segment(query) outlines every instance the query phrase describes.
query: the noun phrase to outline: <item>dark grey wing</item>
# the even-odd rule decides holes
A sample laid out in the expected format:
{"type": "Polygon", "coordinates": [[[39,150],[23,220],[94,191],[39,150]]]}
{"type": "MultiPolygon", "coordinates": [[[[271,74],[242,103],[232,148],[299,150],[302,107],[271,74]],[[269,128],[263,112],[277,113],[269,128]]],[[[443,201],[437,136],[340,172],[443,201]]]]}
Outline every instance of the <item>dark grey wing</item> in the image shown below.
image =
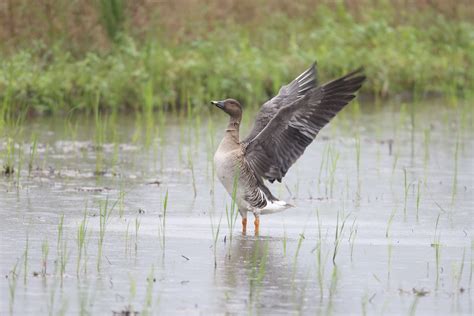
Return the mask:
{"type": "Polygon", "coordinates": [[[242,143],[249,143],[253,138],[259,134],[282,107],[292,103],[301,98],[311,89],[317,85],[317,78],[316,63],[313,63],[310,68],[309,68],[302,73],[290,83],[281,87],[277,95],[263,104],[259,112],[256,117],[254,125],[250,133],[242,143]]]}
{"type": "Polygon", "coordinates": [[[245,159],[251,169],[259,176],[272,182],[276,180],[281,181],[290,167],[303,153],[306,147],[313,141],[320,130],[341,110],[353,99],[365,80],[361,68],[340,78],[308,91],[305,96],[286,106],[282,107],[261,132],[245,146],[245,159]]]}

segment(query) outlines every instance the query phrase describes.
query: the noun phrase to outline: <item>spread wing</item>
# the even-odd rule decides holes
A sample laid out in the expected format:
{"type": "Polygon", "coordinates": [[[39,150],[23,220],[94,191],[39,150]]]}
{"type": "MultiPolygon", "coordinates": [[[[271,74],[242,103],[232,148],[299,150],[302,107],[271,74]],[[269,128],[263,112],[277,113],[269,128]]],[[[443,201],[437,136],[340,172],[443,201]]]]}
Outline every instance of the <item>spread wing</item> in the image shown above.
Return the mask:
{"type": "Polygon", "coordinates": [[[263,104],[258,114],[257,114],[253,128],[250,133],[242,143],[248,143],[254,139],[265,127],[276,114],[280,108],[294,102],[305,95],[308,91],[317,85],[317,78],[316,63],[313,63],[310,68],[309,68],[302,73],[290,83],[281,87],[277,95],[263,104]]]}
{"type": "Polygon", "coordinates": [[[290,167],[301,156],[308,145],[313,141],[320,130],[341,110],[353,99],[365,80],[361,68],[340,78],[320,86],[310,89],[301,97],[295,99],[279,108],[277,112],[264,128],[251,140],[245,144],[245,159],[255,174],[272,182],[276,180],[281,181],[290,167]]]}

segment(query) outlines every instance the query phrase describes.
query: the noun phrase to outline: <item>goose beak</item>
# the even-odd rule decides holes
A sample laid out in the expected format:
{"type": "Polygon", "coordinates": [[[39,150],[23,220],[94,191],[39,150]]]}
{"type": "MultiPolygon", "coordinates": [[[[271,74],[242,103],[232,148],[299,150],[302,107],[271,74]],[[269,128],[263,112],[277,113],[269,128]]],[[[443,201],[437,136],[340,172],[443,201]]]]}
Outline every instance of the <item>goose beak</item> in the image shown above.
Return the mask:
{"type": "Polygon", "coordinates": [[[211,101],[211,105],[212,104],[220,108],[221,109],[225,108],[224,107],[224,102],[222,101],[211,101]]]}

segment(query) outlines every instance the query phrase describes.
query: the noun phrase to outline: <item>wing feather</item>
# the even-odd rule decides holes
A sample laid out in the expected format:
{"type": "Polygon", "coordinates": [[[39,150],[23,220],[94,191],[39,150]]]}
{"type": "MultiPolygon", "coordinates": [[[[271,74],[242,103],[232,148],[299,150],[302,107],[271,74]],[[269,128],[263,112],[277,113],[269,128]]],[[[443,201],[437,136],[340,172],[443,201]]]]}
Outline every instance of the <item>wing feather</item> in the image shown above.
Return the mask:
{"type": "Polygon", "coordinates": [[[242,143],[249,143],[257,134],[261,132],[270,121],[282,107],[292,103],[303,97],[306,93],[317,85],[317,76],[316,63],[313,63],[310,68],[309,68],[302,73],[290,83],[281,87],[277,95],[263,104],[259,112],[256,117],[254,125],[250,133],[242,143]]]}
{"type": "MultiPolygon", "coordinates": [[[[321,129],[341,110],[355,97],[355,93],[360,89],[365,79],[362,69],[358,69],[346,75],[323,85],[306,90],[304,95],[292,98],[280,99],[277,111],[264,127],[254,136],[252,134],[256,132],[255,127],[250,136],[251,139],[244,143],[246,161],[255,174],[272,182],[276,180],[281,181],[290,167],[303,153],[306,148],[315,138],[321,129]]],[[[310,76],[306,72],[299,76],[305,78],[310,76]]],[[[278,96],[269,101],[276,103],[278,96]]],[[[277,107],[273,105],[273,112],[277,107]]]]}

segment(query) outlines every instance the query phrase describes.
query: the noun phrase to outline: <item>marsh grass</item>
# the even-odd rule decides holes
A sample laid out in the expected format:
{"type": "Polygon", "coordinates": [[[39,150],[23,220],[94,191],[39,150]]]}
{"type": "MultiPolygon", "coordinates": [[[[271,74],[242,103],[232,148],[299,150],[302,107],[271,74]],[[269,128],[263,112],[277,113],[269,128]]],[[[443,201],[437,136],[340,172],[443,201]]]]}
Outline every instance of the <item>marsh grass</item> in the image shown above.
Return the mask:
{"type": "Polygon", "coordinates": [[[87,274],[87,251],[86,247],[87,243],[87,229],[88,225],[87,216],[87,206],[86,204],[83,217],[77,229],[77,234],[76,241],[78,250],[77,251],[76,276],[79,276],[81,265],[81,261],[84,255],[84,273],[87,274]]]}
{"type": "Polygon", "coordinates": [[[424,138],[423,143],[424,147],[424,151],[423,162],[425,174],[425,180],[426,182],[426,177],[427,175],[430,158],[430,152],[431,134],[431,130],[429,127],[424,129],[424,134],[423,132],[424,138]]]}
{"type": "Polygon", "coordinates": [[[23,263],[24,267],[23,268],[24,271],[23,276],[24,276],[23,280],[24,286],[26,286],[28,274],[28,268],[29,250],[29,232],[27,231],[25,243],[25,249],[23,253],[23,258],[24,262],[23,263]]]}
{"type": "Polygon", "coordinates": [[[104,167],[103,156],[103,144],[104,146],[107,130],[107,120],[101,112],[100,109],[100,102],[101,96],[99,92],[96,92],[94,100],[92,101],[94,105],[93,109],[95,126],[95,135],[94,140],[95,144],[96,163],[95,174],[100,176],[103,172],[104,167]]]}
{"type": "Polygon", "coordinates": [[[330,146],[329,144],[326,144],[323,149],[322,156],[319,169],[318,178],[318,190],[322,180],[322,176],[324,168],[326,164],[327,159],[330,146]]]}
{"type": "Polygon", "coordinates": [[[457,182],[458,170],[458,161],[459,143],[459,132],[456,137],[456,141],[453,160],[454,160],[453,183],[452,186],[451,202],[452,207],[453,206],[456,198],[458,181],[457,182]]]}
{"type": "Polygon", "coordinates": [[[418,224],[419,222],[419,211],[421,199],[421,185],[422,181],[420,180],[418,180],[417,185],[416,203],[416,220],[418,224]]]}
{"type": "Polygon", "coordinates": [[[42,277],[45,277],[47,274],[48,257],[49,253],[49,243],[47,239],[45,239],[42,243],[41,247],[42,255],[42,261],[41,259],[42,264],[42,268],[41,273],[42,277]]]}
{"type": "MultiPolygon", "coordinates": [[[[3,165],[2,174],[8,177],[15,174],[15,163],[17,159],[18,166],[21,170],[22,156],[22,148],[21,144],[17,144],[17,141],[23,136],[24,124],[28,107],[25,108],[15,113],[11,103],[10,95],[11,91],[8,87],[7,91],[7,95],[0,106],[0,137],[5,138],[6,144],[5,150],[2,152],[3,160],[3,165]],[[18,160],[16,157],[18,154],[18,160]]],[[[19,187],[19,176],[20,170],[16,170],[17,178],[16,176],[17,188],[19,187]]]]}
{"type": "Polygon", "coordinates": [[[59,257],[59,271],[61,282],[61,286],[63,285],[63,281],[66,270],[67,264],[69,260],[70,256],[70,251],[68,250],[67,243],[67,239],[62,239],[61,241],[59,257]]]}
{"type": "Polygon", "coordinates": [[[316,209],[317,229],[318,227],[317,234],[317,244],[315,248],[316,254],[317,272],[317,276],[320,294],[320,299],[323,300],[324,290],[324,276],[325,270],[328,254],[325,256],[322,255],[323,249],[322,228],[320,215],[319,213],[319,209],[316,209]]]}
{"type": "Polygon", "coordinates": [[[360,146],[360,137],[359,133],[356,133],[355,140],[355,149],[357,174],[357,183],[359,187],[360,185],[360,146]]]}
{"type": "Polygon", "coordinates": [[[124,190],[124,185],[122,182],[120,185],[120,189],[118,197],[118,212],[120,220],[123,217],[125,209],[125,197],[126,193],[124,190]]]}
{"type": "MultiPolygon", "coordinates": [[[[134,300],[136,296],[137,290],[137,286],[135,277],[130,273],[129,274],[129,283],[130,281],[129,289],[129,293],[128,306],[131,307],[134,300]]],[[[133,313],[133,308],[132,311],[133,313]]]]}
{"type": "Polygon", "coordinates": [[[19,147],[18,154],[17,165],[16,180],[16,184],[18,190],[20,187],[20,178],[22,169],[23,161],[23,151],[21,145],[19,147]]]}
{"type": "Polygon", "coordinates": [[[338,152],[331,148],[330,153],[331,153],[329,161],[330,161],[329,168],[329,175],[330,197],[333,197],[333,191],[335,180],[335,175],[337,167],[337,164],[340,156],[338,152]]]}
{"type": "Polygon", "coordinates": [[[293,285],[292,283],[292,288],[294,288],[294,284],[297,268],[298,257],[299,255],[302,244],[305,238],[304,234],[304,230],[299,236],[297,245],[293,259],[293,264],[292,279],[293,285]]]}
{"type": "Polygon", "coordinates": [[[404,180],[404,221],[408,220],[407,219],[407,205],[408,193],[410,185],[407,180],[407,172],[406,168],[403,168],[404,180]]]}
{"type": "Polygon", "coordinates": [[[21,267],[19,268],[19,262],[20,264],[20,259],[18,259],[12,269],[7,276],[8,281],[9,297],[9,308],[10,314],[13,314],[14,305],[16,296],[16,290],[17,286],[18,276],[20,274],[21,267]]]}
{"type": "Polygon", "coordinates": [[[399,139],[401,131],[405,129],[406,124],[407,110],[407,105],[403,102],[400,107],[399,113],[399,117],[394,127],[395,128],[394,135],[393,146],[394,148],[393,153],[392,174],[392,178],[395,173],[396,168],[397,169],[400,153],[400,146],[398,146],[399,139]]]}
{"type": "Polygon", "coordinates": [[[464,271],[465,255],[466,250],[467,249],[463,248],[463,252],[459,266],[459,268],[457,268],[457,264],[453,266],[453,291],[454,293],[458,293],[461,287],[460,285],[462,280],[462,276],[464,271]]]}
{"type": "Polygon", "coordinates": [[[440,235],[438,232],[438,227],[439,221],[441,214],[439,214],[436,219],[434,235],[433,239],[432,246],[435,250],[436,273],[435,288],[437,290],[438,290],[439,284],[440,270],[441,252],[440,235]]]}
{"type": "Polygon", "coordinates": [[[153,138],[155,134],[154,108],[154,91],[153,93],[154,86],[152,80],[148,80],[144,86],[142,94],[143,94],[143,106],[142,110],[145,122],[145,140],[144,142],[145,148],[149,148],[152,142],[153,138]]]}
{"type": "Polygon", "coordinates": [[[14,174],[15,170],[14,164],[15,160],[15,145],[13,139],[9,137],[7,137],[6,149],[4,153],[4,162],[3,169],[2,173],[7,176],[10,176],[14,174]]]}
{"type": "Polygon", "coordinates": [[[333,254],[332,259],[333,265],[336,265],[336,258],[337,256],[340,243],[343,237],[344,229],[346,221],[350,215],[351,214],[349,214],[342,218],[340,218],[340,213],[338,210],[337,217],[337,218],[335,230],[335,238],[334,243],[333,254]],[[341,224],[340,220],[342,220],[341,224]]]}
{"type": "Polygon", "coordinates": [[[127,226],[125,232],[125,253],[124,251],[125,256],[129,256],[130,254],[130,242],[131,238],[129,234],[130,222],[127,222],[127,226]]]}
{"type": "Polygon", "coordinates": [[[138,240],[139,232],[141,224],[141,222],[138,217],[138,215],[137,215],[134,222],[135,224],[135,233],[134,248],[135,258],[137,257],[138,253],[138,240]]]}
{"type": "Polygon", "coordinates": [[[397,208],[395,207],[394,207],[391,213],[387,222],[387,225],[385,235],[386,238],[389,238],[391,226],[394,218],[397,212],[397,208]]]}
{"type": "Polygon", "coordinates": [[[355,242],[356,236],[357,238],[358,227],[356,224],[357,218],[354,218],[353,222],[351,226],[348,241],[350,245],[350,255],[351,263],[353,260],[353,254],[355,242]]]}
{"type": "Polygon", "coordinates": [[[412,316],[416,315],[416,310],[419,300],[420,296],[418,295],[414,295],[413,301],[410,306],[409,311],[409,315],[412,316]]]}
{"type": "Polygon", "coordinates": [[[333,301],[334,297],[336,294],[338,285],[339,277],[339,271],[337,266],[333,265],[331,276],[330,284],[328,290],[329,295],[328,296],[328,303],[326,311],[326,315],[327,313],[329,315],[333,313],[333,301]]]}
{"type": "Polygon", "coordinates": [[[37,152],[37,138],[36,134],[33,134],[32,139],[32,144],[30,148],[30,152],[28,164],[28,175],[29,177],[33,168],[33,164],[36,158],[37,152]]]}
{"type": "Polygon", "coordinates": [[[196,180],[195,175],[194,164],[192,155],[191,148],[189,148],[188,153],[188,164],[191,171],[192,181],[193,195],[194,199],[195,199],[197,195],[196,180]]]}
{"type": "Polygon", "coordinates": [[[215,128],[214,123],[212,118],[208,119],[207,123],[208,137],[207,146],[207,150],[206,150],[208,162],[207,166],[210,166],[211,170],[210,180],[211,184],[211,190],[210,190],[212,199],[214,197],[215,185],[215,166],[213,162],[213,154],[215,151],[216,146],[215,141],[215,128]]]}
{"type": "Polygon", "coordinates": [[[100,272],[101,268],[103,249],[103,244],[105,237],[107,225],[109,221],[114,209],[117,204],[118,199],[114,204],[110,206],[108,197],[104,200],[99,201],[99,230],[98,243],[97,268],[97,272],[100,272]]]}
{"type": "Polygon", "coordinates": [[[163,256],[163,258],[165,254],[166,242],[166,221],[168,205],[168,191],[167,189],[163,200],[163,209],[162,216],[159,216],[158,235],[159,238],[163,256]]]}
{"type": "Polygon", "coordinates": [[[56,250],[58,254],[60,251],[60,246],[63,238],[64,222],[64,213],[62,213],[59,218],[57,229],[57,248],[56,250]]]}
{"type": "MultiPolygon", "coordinates": [[[[239,173],[238,169],[236,169],[233,180],[233,186],[231,200],[231,204],[230,209],[226,204],[226,218],[228,227],[229,241],[229,247],[231,246],[233,238],[233,230],[234,230],[238,215],[239,214],[236,200],[238,184],[239,173]]],[[[230,257],[230,253],[229,251],[229,255],[230,257]]]]}
{"type": "Polygon", "coordinates": [[[210,217],[211,229],[213,244],[214,267],[216,270],[217,266],[217,243],[219,236],[220,232],[220,228],[222,219],[222,212],[216,228],[214,225],[213,218],[212,219],[212,215],[210,212],[210,217]]]}
{"type": "Polygon", "coordinates": [[[393,246],[391,238],[388,240],[387,247],[387,258],[388,256],[387,263],[387,287],[390,288],[390,282],[392,263],[392,256],[393,246]]]}

